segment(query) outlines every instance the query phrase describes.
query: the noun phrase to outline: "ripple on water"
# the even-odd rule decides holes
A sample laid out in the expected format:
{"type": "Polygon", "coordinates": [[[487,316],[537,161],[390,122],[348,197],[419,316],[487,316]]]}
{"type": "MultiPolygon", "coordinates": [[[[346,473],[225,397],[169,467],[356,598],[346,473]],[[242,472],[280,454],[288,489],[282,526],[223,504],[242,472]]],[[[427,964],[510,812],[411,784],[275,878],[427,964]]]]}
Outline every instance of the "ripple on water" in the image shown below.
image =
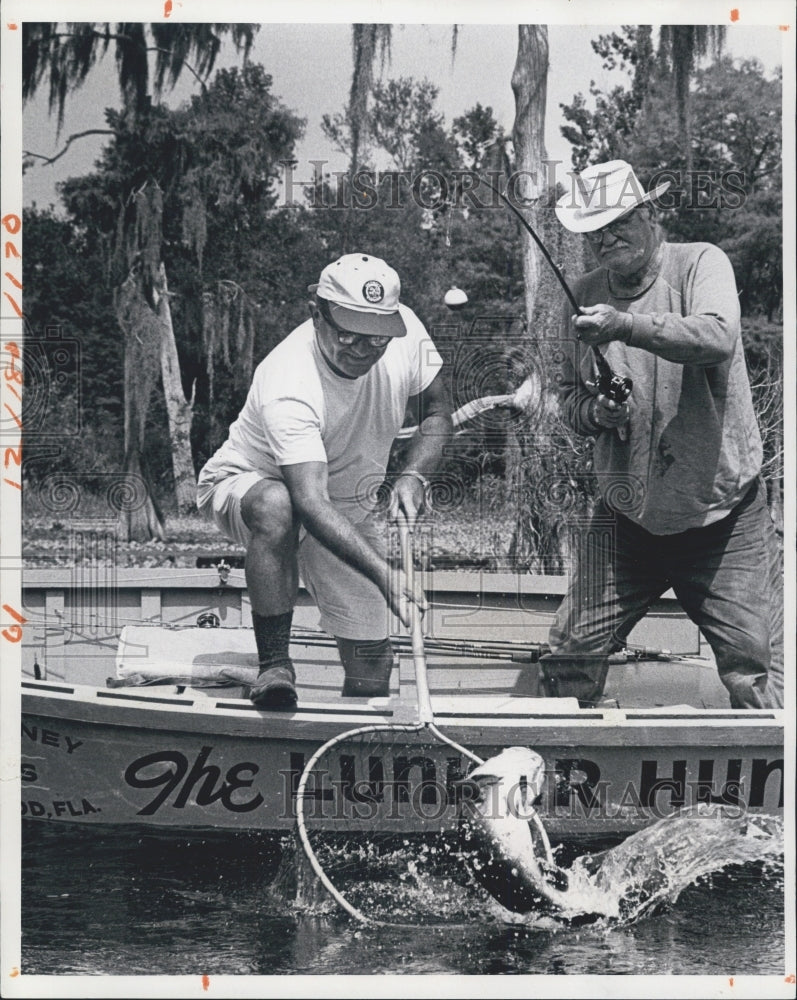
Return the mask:
{"type": "Polygon", "coordinates": [[[458,873],[445,870],[455,855],[423,853],[414,844],[400,845],[389,874],[366,887],[389,913],[401,905],[409,915],[433,903],[446,914],[447,926],[363,927],[344,915],[325,895],[315,896],[311,906],[297,906],[289,891],[271,892],[284,853],[279,840],[260,836],[210,838],[193,842],[69,827],[26,827],[23,845],[22,938],[23,971],[27,974],[92,975],[159,974],[418,974],[774,974],[782,972],[784,951],[784,871],[772,843],[738,827],[730,839],[714,828],[698,827],[714,872],[700,870],[696,854],[684,848],[685,835],[655,842],[669,861],[673,899],[665,912],[623,925],[574,928],[531,921],[507,924],[504,913],[458,873]]]}

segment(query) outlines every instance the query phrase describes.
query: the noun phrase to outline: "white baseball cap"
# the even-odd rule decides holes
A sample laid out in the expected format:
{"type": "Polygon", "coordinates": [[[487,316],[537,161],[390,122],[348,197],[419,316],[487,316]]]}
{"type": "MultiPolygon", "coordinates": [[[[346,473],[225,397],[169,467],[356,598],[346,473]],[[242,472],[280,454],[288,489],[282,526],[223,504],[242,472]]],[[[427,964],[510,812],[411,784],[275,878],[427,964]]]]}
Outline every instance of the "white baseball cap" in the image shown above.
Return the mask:
{"type": "Polygon", "coordinates": [[[350,253],[342,256],[322,270],[318,283],[309,285],[307,290],[326,300],[332,320],[345,331],[364,335],[402,337],[406,335],[406,326],[399,312],[400,280],[397,272],[381,259],[364,253],[350,253]]]}
{"type": "Polygon", "coordinates": [[[563,226],[571,232],[582,233],[593,232],[609,224],[630,212],[639,205],[650,201],[662,194],[670,187],[671,181],[663,182],[650,192],[646,192],[630,164],[622,160],[614,160],[588,167],[578,175],[574,175],[571,190],[557,201],[555,208],[556,215],[563,226]]]}

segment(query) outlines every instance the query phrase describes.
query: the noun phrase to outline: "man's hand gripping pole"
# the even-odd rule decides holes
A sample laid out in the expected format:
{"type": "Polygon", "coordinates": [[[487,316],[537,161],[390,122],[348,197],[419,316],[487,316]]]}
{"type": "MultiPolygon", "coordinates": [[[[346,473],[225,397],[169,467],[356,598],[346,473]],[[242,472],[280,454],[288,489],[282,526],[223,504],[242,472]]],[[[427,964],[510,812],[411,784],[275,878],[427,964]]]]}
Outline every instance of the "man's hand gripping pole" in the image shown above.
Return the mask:
{"type": "MultiPolygon", "coordinates": [[[[595,383],[599,393],[618,404],[624,403],[631,394],[633,383],[630,378],[614,373],[603,355],[595,345],[591,345],[597,367],[598,375],[595,383]]],[[[492,189],[515,215],[534,240],[556,276],[574,310],[578,313],[582,311],[560,269],[551,256],[541,239],[516,206],[491,182],[482,177],[482,182],[492,189]]]]}

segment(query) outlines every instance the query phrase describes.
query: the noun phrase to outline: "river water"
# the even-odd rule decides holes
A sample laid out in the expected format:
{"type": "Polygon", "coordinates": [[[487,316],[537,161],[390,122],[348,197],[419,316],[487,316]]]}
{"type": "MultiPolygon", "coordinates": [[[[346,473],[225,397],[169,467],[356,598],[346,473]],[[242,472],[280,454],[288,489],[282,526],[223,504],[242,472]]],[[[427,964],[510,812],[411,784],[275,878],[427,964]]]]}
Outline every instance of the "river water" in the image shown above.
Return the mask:
{"type": "Polygon", "coordinates": [[[45,824],[24,825],[22,864],[22,975],[261,975],[538,975],[784,975],[784,881],[782,859],[738,861],[746,855],[727,852],[736,862],[686,883],[676,900],[663,912],[623,926],[564,927],[505,923],[474,897],[454,921],[443,927],[370,927],[356,923],[325,898],[315,906],[298,906],[281,879],[284,840],[258,835],[182,839],[158,837],[134,831],[45,824]]]}

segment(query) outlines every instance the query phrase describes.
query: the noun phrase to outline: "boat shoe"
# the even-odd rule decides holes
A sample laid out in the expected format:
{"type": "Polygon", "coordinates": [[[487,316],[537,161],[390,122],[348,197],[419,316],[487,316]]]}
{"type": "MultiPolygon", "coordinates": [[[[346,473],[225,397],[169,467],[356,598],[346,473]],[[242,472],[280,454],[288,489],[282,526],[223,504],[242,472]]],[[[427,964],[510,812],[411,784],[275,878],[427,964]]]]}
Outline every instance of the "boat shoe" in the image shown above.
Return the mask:
{"type": "Polygon", "coordinates": [[[291,664],[277,666],[273,666],[263,670],[251,688],[249,698],[258,708],[283,709],[293,709],[297,703],[297,694],[295,686],[295,673],[291,664]]]}

